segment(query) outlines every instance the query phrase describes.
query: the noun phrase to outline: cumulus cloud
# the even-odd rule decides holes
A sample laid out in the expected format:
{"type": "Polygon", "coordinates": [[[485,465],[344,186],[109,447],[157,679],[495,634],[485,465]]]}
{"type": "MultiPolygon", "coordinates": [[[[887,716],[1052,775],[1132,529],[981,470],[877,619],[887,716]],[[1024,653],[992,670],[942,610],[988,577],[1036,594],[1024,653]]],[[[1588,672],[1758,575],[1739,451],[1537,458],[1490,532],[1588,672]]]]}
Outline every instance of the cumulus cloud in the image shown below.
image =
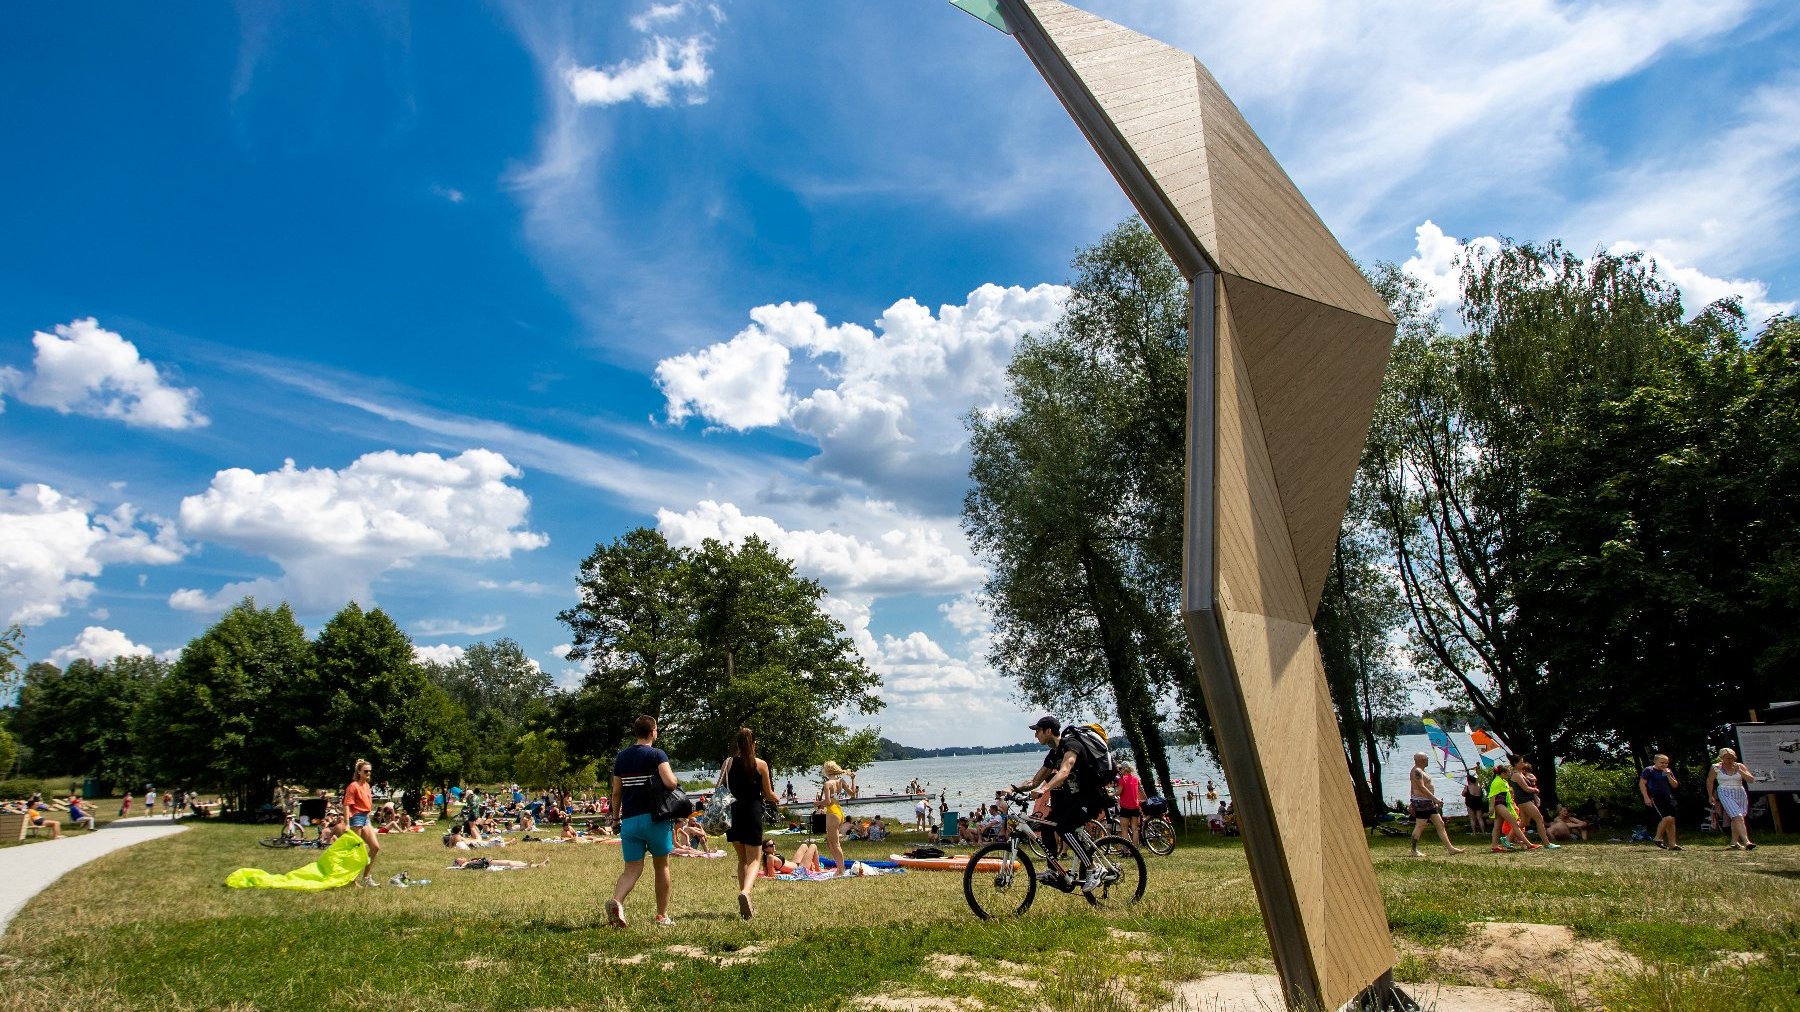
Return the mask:
{"type": "Polygon", "coordinates": [[[21,402],[66,413],[123,421],[128,426],[179,430],[208,425],[209,420],[198,409],[199,391],[171,385],[154,364],[141,358],[135,345],[117,333],[104,329],[91,317],[56,326],[53,333],[34,332],[35,357],[30,375],[11,369],[0,370],[0,389],[10,390],[21,402]]]}
{"type": "Polygon", "coordinates": [[[1609,252],[1620,254],[1643,250],[1656,261],[1659,273],[1682,291],[1684,312],[1691,316],[1703,310],[1707,305],[1724,298],[1735,297],[1741,300],[1745,314],[1753,327],[1761,324],[1777,313],[1795,313],[1797,303],[1791,300],[1784,301],[1771,298],[1767,284],[1755,279],[1714,277],[1695,267],[1679,264],[1658,245],[1623,241],[1610,246],[1609,252]]]}
{"type": "Polygon", "coordinates": [[[81,631],[71,643],[51,651],[47,659],[52,663],[66,668],[68,664],[77,659],[86,659],[98,665],[102,665],[120,656],[151,656],[155,653],[150,647],[135,643],[122,631],[96,626],[88,626],[81,631]]]}
{"type": "MultiPolygon", "coordinates": [[[[1611,243],[1606,249],[1615,256],[1644,251],[1655,261],[1658,273],[1682,292],[1684,311],[1691,317],[1713,302],[1730,296],[1739,298],[1753,327],[1778,313],[1794,313],[1796,302],[1772,299],[1767,284],[1755,279],[1717,277],[1689,264],[1679,263],[1671,251],[1654,243],[1645,244],[1626,240],[1611,243]]],[[[1453,320],[1461,303],[1461,272],[1470,248],[1489,255],[1502,247],[1499,239],[1490,235],[1464,241],[1447,235],[1434,222],[1427,220],[1416,229],[1416,253],[1402,264],[1403,271],[1422,282],[1430,294],[1432,308],[1447,320],[1453,320]]]]}
{"type": "Polygon", "coordinates": [[[0,612],[5,622],[33,625],[64,615],[68,604],[85,602],[96,588],[92,581],[109,564],[129,563],[160,565],[176,562],[188,552],[169,524],[153,516],[142,519],[130,504],[122,504],[109,512],[99,512],[92,504],[42,484],[27,484],[10,491],[0,489],[0,612]]]}
{"type": "Polygon", "coordinates": [[[1461,273],[1466,259],[1465,251],[1471,247],[1483,252],[1494,252],[1500,248],[1499,240],[1488,235],[1465,242],[1445,234],[1439,226],[1428,219],[1415,229],[1415,255],[1402,263],[1402,271],[1423,283],[1431,298],[1431,308],[1447,318],[1454,316],[1461,302],[1461,273]]]}
{"type": "Polygon", "coordinates": [[[971,292],[964,304],[931,310],[909,298],[893,303],[870,329],[854,323],[831,324],[811,303],[786,303],[752,308],[750,326],[724,342],[662,361],[655,372],[671,422],[695,417],[735,430],[784,425],[820,447],[811,465],[825,473],[862,482],[883,496],[940,512],[955,503],[966,480],[967,460],[961,417],[971,409],[992,406],[1005,389],[1004,372],[1021,337],[1053,326],[1069,293],[1065,287],[1044,284],[1028,289],[987,284],[971,292]],[[789,357],[804,355],[810,382],[795,380],[789,357]]]}
{"type": "Polygon", "coordinates": [[[663,106],[669,103],[672,91],[684,91],[688,104],[698,104],[706,100],[705,86],[711,74],[705,60],[709,45],[703,36],[694,36],[678,40],[657,36],[650,43],[647,51],[639,60],[621,62],[602,69],[591,67],[570,67],[564,75],[570,92],[577,102],[587,105],[610,105],[636,100],[650,106],[663,106]]]}
{"type": "Polygon", "coordinates": [[[173,607],[198,611],[219,611],[245,595],[286,598],[304,613],[334,609],[347,600],[372,600],[371,585],[381,574],[429,559],[493,560],[546,545],[549,538],[525,528],[530,499],[506,481],[521,474],[502,454],[475,448],[450,459],[431,453],[375,452],[362,456],[345,469],[299,468],[289,459],[280,470],[258,473],[239,468],[217,472],[206,492],[184,498],[179,513],[182,532],[272,559],[283,569],[280,581],[265,579],[233,584],[213,593],[184,587],[169,598],[173,607]]]}
{"type": "Polygon", "coordinates": [[[414,656],[417,661],[448,665],[463,658],[466,653],[466,647],[440,643],[433,645],[414,644],[413,649],[414,656]]]}
{"type": "Polygon", "coordinates": [[[550,651],[553,656],[560,660],[565,660],[573,648],[573,644],[565,643],[553,646],[550,651]]]}
{"type": "Polygon", "coordinates": [[[986,572],[958,546],[949,545],[937,529],[924,525],[894,527],[873,540],[829,530],[789,530],[770,517],[744,514],[735,504],[708,501],[684,513],[665,509],[657,511],[658,528],[673,544],[692,547],[709,538],[737,544],[750,534],[760,537],[781,555],[792,560],[801,574],[819,581],[832,593],[843,595],[873,595],[893,593],[955,593],[981,585],[986,572]]]}

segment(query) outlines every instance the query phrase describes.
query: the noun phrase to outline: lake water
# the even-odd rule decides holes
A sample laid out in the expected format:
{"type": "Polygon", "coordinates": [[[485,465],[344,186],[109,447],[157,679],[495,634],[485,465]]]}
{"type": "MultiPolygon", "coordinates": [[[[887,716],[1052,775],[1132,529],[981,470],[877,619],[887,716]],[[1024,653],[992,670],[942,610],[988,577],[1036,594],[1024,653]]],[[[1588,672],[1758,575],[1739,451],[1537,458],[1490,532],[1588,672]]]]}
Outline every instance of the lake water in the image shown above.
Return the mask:
{"type": "MultiPolygon", "coordinates": [[[[964,812],[993,800],[995,791],[1028,779],[1042,762],[1043,752],[976,755],[876,762],[858,771],[857,781],[863,795],[900,792],[916,777],[936,799],[942,791],[952,811],[964,812]]],[[[1382,797],[1389,802],[1409,796],[1408,773],[1413,753],[1426,750],[1433,755],[1432,776],[1447,815],[1462,815],[1465,811],[1461,798],[1462,768],[1452,759],[1450,766],[1455,776],[1445,777],[1436,767],[1436,756],[1426,735],[1401,735],[1383,758],[1382,797]]],[[[1203,795],[1206,780],[1216,783],[1222,801],[1230,799],[1229,784],[1216,764],[1183,750],[1170,753],[1170,772],[1175,778],[1199,781],[1196,795],[1203,795]]],[[[910,824],[914,815],[911,801],[858,806],[850,810],[858,816],[880,814],[910,824]]],[[[789,778],[802,798],[816,794],[817,771],[810,776],[789,778]]],[[[1464,735],[1453,734],[1466,757],[1472,759],[1478,753],[1464,735]]],[[[784,790],[784,780],[778,777],[774,787],[779,794],[784,790]]],[[[1216,806],[1204,806],[1209,814],[1216,806]]]]}

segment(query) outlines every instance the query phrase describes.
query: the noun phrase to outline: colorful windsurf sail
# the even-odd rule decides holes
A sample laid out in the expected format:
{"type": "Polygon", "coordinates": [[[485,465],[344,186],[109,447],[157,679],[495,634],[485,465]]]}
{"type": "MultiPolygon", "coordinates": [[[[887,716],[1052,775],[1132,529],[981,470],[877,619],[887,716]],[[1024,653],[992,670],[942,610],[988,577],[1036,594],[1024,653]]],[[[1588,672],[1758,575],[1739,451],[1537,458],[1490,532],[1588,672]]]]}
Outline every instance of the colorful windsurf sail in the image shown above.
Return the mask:
{"type": "Polygon", "coordinates": [[[1471,740],[1480,751],[1479,760],[1482,766],[1489,769],[1493,768],[1499,760],[1506,756],[1508,749],[1498,737],[1490,732],[1480,729],[1473,729],[1470,733],[1471,740]]]}
{"type": "Polygon", "coordinates": [[[1424,718],[1423,723],[1431,744],[1439,753],[1438,764],[1441,772],[1448,774],[1448,762],[1453,756],[1466,773],[1468,767],[1454,739],[1431,718],[1424,718]]]}

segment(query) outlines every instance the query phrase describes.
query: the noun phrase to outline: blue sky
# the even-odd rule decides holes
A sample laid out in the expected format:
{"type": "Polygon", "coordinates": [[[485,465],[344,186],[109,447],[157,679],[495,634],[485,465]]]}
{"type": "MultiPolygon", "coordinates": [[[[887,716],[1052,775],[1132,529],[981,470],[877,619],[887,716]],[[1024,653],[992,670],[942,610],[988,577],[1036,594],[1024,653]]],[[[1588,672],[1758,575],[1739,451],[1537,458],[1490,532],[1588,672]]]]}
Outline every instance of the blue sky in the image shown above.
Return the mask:
{"type": "MultiPolygon", "coordinates": [[[[558,678],[574,567],[596,543],[651,523],[679,542],[762,533],[831,591],[830,603],[886,682],[885,732],[914,745],[1021,741],[1025,720],[984,658],[981,572],[956,524],[967,464],[959,417],[997,399],[1013,344],[1056,318],[1069,259],[1130,209],[1014,43],[937,0],[815,4],[642,1],[596,4],[31,5],[10,11],[0,47],[0,556],[0,619],[24,623],[31,658],[175,651],[244,593],[292,601],[310,629],[352,597],[388,609],[427,654],[511,635],[558,678]]],[[[1758,319],[1800,300],[1800,262],[1792,247],[1800,179],[1800,7],[1752,0],[1217,5],[1178,0],[1090,0],[1093,12],[1190,50],[1207,63],[1353,255],[1404,262],[1448,300],[1463,241],[1564,239],[1576,249],[1647,248],[1695,307],[1735,291],[1758,319]]]]}

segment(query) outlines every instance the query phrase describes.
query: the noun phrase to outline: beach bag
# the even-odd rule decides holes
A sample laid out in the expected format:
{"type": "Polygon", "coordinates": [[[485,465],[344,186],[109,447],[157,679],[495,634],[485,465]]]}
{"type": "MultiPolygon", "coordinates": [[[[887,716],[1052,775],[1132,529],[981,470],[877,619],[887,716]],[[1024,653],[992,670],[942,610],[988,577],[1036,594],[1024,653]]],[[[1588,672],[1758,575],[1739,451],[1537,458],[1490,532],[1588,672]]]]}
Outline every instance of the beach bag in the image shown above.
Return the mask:
{"type": "Polygon", "coordinates": [[[1156,818],[1164,816],[1168,809],[1168,803],[1163,797],[1149,797],[1142,802],[1142,812],[1146,818],[1156,818]]]}
{"type": "Polygon", "coordinates": [[[729,787],[729,770],[734,759],[728,758],[722,768],[713,793],[702,818],[702,828],[708,835],[716,835],[727,829],[728,811],[734,800],[729,787]]]}
{"type": "MultiPolygon", "coordinates": [[[[658,797],[650,812],[653,822],[667,822],[688,818],[693,812],[693,805],[691,800],[678,785],[674,788],[665,788],[658,797]]],[[[652,783],[660,787],[660,781],[653,779],[652,783]]]]}
{"type": "Polygon", "coordinates": [[[905,857],[921,859],[932,859],[946,857],[946,852],[939,848],[931,846],[919,846],[905,852],[905,857]]]}

